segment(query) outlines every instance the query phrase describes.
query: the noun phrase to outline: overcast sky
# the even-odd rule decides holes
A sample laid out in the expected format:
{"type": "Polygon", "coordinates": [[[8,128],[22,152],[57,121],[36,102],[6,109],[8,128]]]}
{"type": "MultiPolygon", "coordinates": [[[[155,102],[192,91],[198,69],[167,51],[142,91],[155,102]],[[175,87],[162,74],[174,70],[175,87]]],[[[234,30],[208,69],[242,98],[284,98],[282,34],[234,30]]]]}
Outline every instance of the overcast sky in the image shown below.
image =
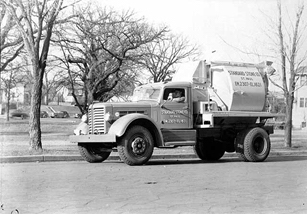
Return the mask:
{"type": "MultiPolygon", "coordinates": [[[[235,47],[245,51],[253,52],[257,52],[263,55],[267,53],[268,46],[264,43],[269,39],[264,35],[268,25],[268,18],[264,17],[267,15],[272,18],[276,17],[276,0],[98,0],[99,4],[103,6],[111,6],[117,10],[131,10],[135,11],[137,15],[145,17],[149,22],[157,24],[165,24],[169,26],[173,32],[180,33],[188,37],[190,41],[196,43],[202,47],[203,59],[212,60],[218,60],[241,61],[257,63],[263,60],[275,60],[268,57],[257,57],[244,54],[234,48],[235,47]]],[[[297,3],[304,0],[282,0],[282,4],[286,6],[288,15],[294,17],[294,12],[297,7],[297,3]]],[[[304,20],[307,21],[307,8],[305,8],[304,20]]]]}

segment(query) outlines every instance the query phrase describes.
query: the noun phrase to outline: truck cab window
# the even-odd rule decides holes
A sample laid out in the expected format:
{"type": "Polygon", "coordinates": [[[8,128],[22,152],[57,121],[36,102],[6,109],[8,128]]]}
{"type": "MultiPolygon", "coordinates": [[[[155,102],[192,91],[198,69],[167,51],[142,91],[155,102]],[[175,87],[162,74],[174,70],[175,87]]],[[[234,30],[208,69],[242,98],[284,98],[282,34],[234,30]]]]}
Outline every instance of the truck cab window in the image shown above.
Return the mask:
{"type": "Polygon", "coordinates": [[[182,88],[166,88],[164,92],[163,99],[167,101],[174,102],[181,102],[179,103],[185,102],[186,98],[185,100],[185,90],[182,88]]]}
{"type": "Polygon", "coordinates": [[[144,86],[145,87],[140,87],[135,89],[132,97],[132,101],[136,101],[134,102],[141,101],[158,101],[158,100],[160,93],[160,89],[159,87],[155,88],[151,86],[148,87],[144,86]]]}

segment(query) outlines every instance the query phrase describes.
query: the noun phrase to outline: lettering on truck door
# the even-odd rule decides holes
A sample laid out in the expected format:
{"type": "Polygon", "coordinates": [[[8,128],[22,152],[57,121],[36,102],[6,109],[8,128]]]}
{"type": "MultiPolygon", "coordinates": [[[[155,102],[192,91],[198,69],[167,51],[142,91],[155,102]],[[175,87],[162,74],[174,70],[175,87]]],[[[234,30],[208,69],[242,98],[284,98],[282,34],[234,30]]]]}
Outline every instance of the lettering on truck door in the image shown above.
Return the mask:
{"type": "Polygon", "coordinates": [[[180,129],[189,128],[190,118],[191,109],[190,109],[188,96],[187,89],[185,88],[165,88],[163,96],[163,100],[162,102],[163,104],[161,110],[161,128],[170,129],[180,129]]]}

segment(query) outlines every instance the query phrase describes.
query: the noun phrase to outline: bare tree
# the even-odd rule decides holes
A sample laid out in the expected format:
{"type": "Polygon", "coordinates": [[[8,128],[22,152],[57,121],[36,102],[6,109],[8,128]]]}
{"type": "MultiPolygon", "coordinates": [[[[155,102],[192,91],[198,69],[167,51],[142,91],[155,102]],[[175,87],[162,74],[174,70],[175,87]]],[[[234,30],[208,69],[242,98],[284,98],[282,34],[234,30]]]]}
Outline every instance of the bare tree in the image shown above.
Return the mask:
{"type": "MultiPolygon", "coordinates": [[[[299,74],[303,74],[304,70],[302,67],[303,63],[307,61],[307,51],[305,47],[307,38],[306,33],[307,25],[305,21],[305,25],[303,18],[304,8],[304,1],[300,2],[296,9],[294,21],[291,18],[288,8],[284,8],[281,0],[277,0],[277,20],[270,15],[263,13],[264,17],[266,17],[268,26],[262,33],[269,38],[261,47],[267,47],[265,57],[275,58],[281,69],[276,69],[281,77],[281,82],[276,76],[278,75],[271,75],[267,72],[270,82],[282,91],[285,102],[285,132],[284,147],[292,147],[292,121],[294,97],[295,91],[300,88],[297,83],[299,78],[299,74]]],[[[256,51],[247,51],[231,45],[230,46],[242,53],[249,55],[253,55],[259,58],[265,55],[259,53],[256,51]]],[[[223,38],[222,40],[229,45],[223,38]]]]}
{"type": "MultiPolygon", "coordinates": [[[[3,91],[10,92],[10,89],[8,88],[8,84],[10,85],[7,81],[7,79],[3,77],[5,69],[19,56],[21,51],[23,48],[23,43],[21,35],[18,32],[16,28],[16,24],[12,19],[11,15],[8,11],[7,7],[5,5],[1,4],[0,5],[0,102],[1,104],[3,94],[2,93],[3,91]]],[[[8,100],[10,97],[9,95],[8,100]]]]}
{"type": "Polygon", "coordinates": [[[292,145],[291,138],[292,140],[292,117],[293,111],[294,93],[298,88],[297,82],[298,80],[298,74],[303,70],[299,68],[302,64],[307,58],[307,50],[303,49],[303,45],[306,40],[303,33],[306,33],[306,29],[307,25],[302,25],[302,17],[304,10],[304,3],[302,2],[297,8],[295,16],[295,21],[289,25],[286,25],[287,21],[284,19],[290,18],[288,13],[285,17],[283,14],[283,9],[281,1],[277,2],[278,19],[275,23],[275,32],[274,32],[277,37],[270,37],[275,43],[278,48],[277,52],[280,58],[280,63],[281,67],[280,71],[281,77],[281,84],[271,78],[270,77],[270,81],[276,86],[282,90],[285,100],[286,107],[285,122],[285,139],[284,143],[285,147],[291,147],[292,145]]]}
{"type": "Polygon", "coordinates": [[[143,49],[142,55],[138,61],[141,66],[150,73],[150,78],[152,78],[153,82],[159,82],[168,81],[172,79],[172,75],[176,72],[173,66],[181,62],[185,59],[195,57],[199,55],[199,51],[196,45],[191,45],[189,41],[185,37],[170,34],[155,42],[148,43],[143,49]]]}
{"type": "Polygon", "coordinates": [[[83,11],[78,13],[80,15],[76,19],[62,30],[60,41],[65,50],[68,62],[77,66],[80,77],[84,84],[86,96],[85,103],[91,103],[93,100],[106,101],[112,97],[115,91],[120,89],[119,83],[133,77],[135,77],[133,59],[139,57],[139,51],[141,47],[162,37],[166,31],[166,28],[156,29],[148,25],[144,20],[136,18],[133,12],[128,11],[120,13],[112,10],[103,9],[99,8],[95,10],[91,7],[86,7],[83,11]]]}
{"type": "Polygon", "coordinates": [[[10,63],[15,59],[17,58],[21,51],[23,47],[23,41],[21,36],[18,32],[16,28],[16,22],[12,19],[12,15],[9,13],[8,9],[4,4],[0,4],[0,63],[1,61],[0,68],[0,72],[5,70],[5,69],[8,65],[10,63]]]}
{"type": "Polygon", "coordinates": [[[13,0],[8,1],[4,0],[0,0],[0,4],[5,6],[9,11],[12,17],[17,26],[18,30],[22,37],[25,48],[27,52],[28,60],[30,67],[33,84],[32,86],[31,99],[31,104],[29,124],[30,146],[29,150],[31,154],[34,153],[42,153],[41,131],[40,124],[40,113],[43,79],[48,55],[53,28],[56,23],[59,13],[63,8],[63,0],[52,0],[54,1],[44,0],[40,1],[34,0],[25,1],[13,0]]]}
{"type": "Polygon", "coordinates": [[[68,77],[66,81],[66,84],[68,88],[71,92],[72,97],[73,97],[77,107],[78,107],[82,115],[86,113],[87,109],[87,92],[85,91],[85,87],[81,80],[82,74],[82,66],[72,66],[69,62],[69,54],[71,54],[70,50],[68,48],[67,51],[69,53],[66,53],[65,48],[67,48],[67,43],[65,42],[64,41],[65,45],[61,41],[58,43],[60,47],[63,54],[63,57],[59,57],[55,56],[56,59],[61,62],[60,66],[62,69],[67,71],[68,75],[68,77]],[[80,97],[80,88],[82,88],[82,94],[80,97]]]}
{"type": "Polygon", "coordinates": [[[55,63],[57,62],[51,62],[49,61],[51,65],[48,66],[44,74],[43,86],[42,91],[42,95],[45,99],[43,103],[47,105],[48,105],[50,100],[53,100],[56,95],[61,89],[63,86],[67,84],[67,71],[63,69],[56,64],[55,63]]]}

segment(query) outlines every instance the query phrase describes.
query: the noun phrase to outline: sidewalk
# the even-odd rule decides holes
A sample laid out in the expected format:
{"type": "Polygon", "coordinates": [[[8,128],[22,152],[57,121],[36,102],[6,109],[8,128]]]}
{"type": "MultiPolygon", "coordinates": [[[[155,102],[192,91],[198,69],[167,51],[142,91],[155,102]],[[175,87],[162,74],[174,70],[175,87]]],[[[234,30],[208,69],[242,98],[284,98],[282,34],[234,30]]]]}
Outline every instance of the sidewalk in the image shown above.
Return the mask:
{"type": "MultiPolygon", "coordinates": [[[[85,161],[80,155],[50,155],[33,155],[23,156],[12,156],[0,157],[0,163],[13,163],[34,162],[41,162],[64,161],[85,161]]],[[[166,159],[199,159],[193,152],[189,151],[186,153],[177,153],[168,148],[169,152],[165,153],[165,151],[161,152],[157,150],[155,150],[151,158],[151,159],[157,159],[161,160],[166,159]]],[[[272,149],[270,153],[269,157],[276,156],[307,156],[307,150],[301,150],[295,151],[297,150],[276,149],[272,149]]],[[[120,159],[117,152],[112,152],[108,159],[105,161],[120,161],[120,159]]],[[[238,154],[234,153],[227,153],[221,158],[238,158],[238,154]]]]}

